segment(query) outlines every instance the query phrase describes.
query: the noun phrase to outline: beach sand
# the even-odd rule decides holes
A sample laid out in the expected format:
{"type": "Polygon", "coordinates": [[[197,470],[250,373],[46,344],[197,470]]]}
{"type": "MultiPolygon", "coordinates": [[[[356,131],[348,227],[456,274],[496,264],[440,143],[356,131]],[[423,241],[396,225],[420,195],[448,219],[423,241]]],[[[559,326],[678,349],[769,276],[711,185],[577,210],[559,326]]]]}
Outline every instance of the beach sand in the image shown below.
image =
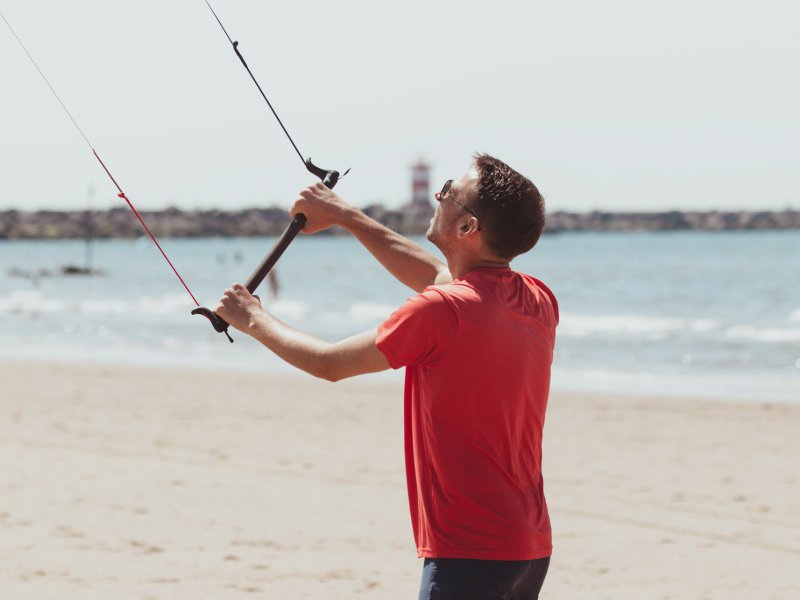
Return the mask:
{"type": "MultiPolygon", "coordinates": [[[[0,599],[75,599],[362,598],[396,600],[416,598],[422,564],[413,546],[405,489],[402,438],[402,384],[395,380],[371,379],[330,384],[299,374],[272,375],[40,363],[0,363],[0,599]]],[[[545,482],[554,530],[554,554],[542,599],[796,599],[800,589],[800,406],[773,404],[553,393],[545,433],[545,482]]]]}

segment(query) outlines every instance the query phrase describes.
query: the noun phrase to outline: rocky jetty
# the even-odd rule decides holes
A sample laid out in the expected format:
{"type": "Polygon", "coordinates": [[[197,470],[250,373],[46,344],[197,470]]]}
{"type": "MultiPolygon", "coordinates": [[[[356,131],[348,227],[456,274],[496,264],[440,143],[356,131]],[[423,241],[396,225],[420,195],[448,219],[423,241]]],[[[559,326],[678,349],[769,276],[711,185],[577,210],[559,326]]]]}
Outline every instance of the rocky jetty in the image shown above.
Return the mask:
{"type": "Polygon", "coordinates": [[[773,230],[800,229],[800,211],[786,210],[777,212],[764,211],[758,212],[723,211],[693,212],[674,211],[657,213],[623,213],[601,212],[577,213],[559,212],[549,213],[547,219],[547,230],[552,232],[567,231],[677,231],[692,230],[715,231],[748,230],[773,230]]]}
{"type": "MultiPolygon", "coordinates": [[[[741,212],[735,211],[635,213],[592,212],[586,213],[556,212],[548,214],[547,232],[596,231],[669,231],[702,230],[712,231],[800,229],[800,210],[786,210],[774,212],[741,212]]],[[[144,234],[141,226],[126,206],[103,211],[47,211],[25,212],[16,210],[0,211],[0,240],[27,239],[118,238],[137,238],[144,234]]],[[[156,237],[222,237],[239,236],[248,237],[278,235],[290,221],[286,211],[280,208],[248,209],[233,211],[210,210],[196,211],[171,208],[161,211],[141,211],[142,216],[156,237]]],[[[394,230],[404,234],[420,234],[426,231],[433,209],[419,206],[395,210],[386,209],[380,205],[373,205],[364,209],[367,214],[394,230]]]]}
{"type": "MultiPolygon", "coordinates": [[[[99,239],[114,238],[137,238],[145,234],[140,224],[127,206],[103,211],[48,211],[24,212],[15,210],[0,212],[0,239],[66,239],[90,237],[99,239]]],[[[175,208],[159,211],[140,211],[142,218],[156,237],[224,237],[237,236],[250,237],[278,235],[291,220],[285,210],[280,208],[250,209],[235,211],[210,210],[204,211],[188,211],[175,208]]]]}

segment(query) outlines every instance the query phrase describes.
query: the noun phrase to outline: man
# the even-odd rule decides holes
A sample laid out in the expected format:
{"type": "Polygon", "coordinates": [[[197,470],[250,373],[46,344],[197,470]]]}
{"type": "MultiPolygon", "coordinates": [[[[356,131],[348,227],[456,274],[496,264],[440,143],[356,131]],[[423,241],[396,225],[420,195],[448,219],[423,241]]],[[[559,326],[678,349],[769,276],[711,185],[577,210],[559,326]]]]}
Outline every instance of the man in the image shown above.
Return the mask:
{"type": "Polygon", "coordinates": [[[288,327],[261,309],[260,302],[238,283],[226,291],[216,312],[233,326],[257,339],[286,361],[315,376],[335,381],[351,376],[405,366],[405,435],[407,482],[413,528],[419,556],[425,558],[419,600],[528,600],[537,599],[551,555],[551,532],[541,473],[541,444],[558,312],[555,296],[539,280],[510,270],[510,260],[534,247],[544,227],[544,201],[533,183],[497,159],[478,153],[469,171],[457,181],[449,180],[435,197],[438,202],[426,236],[444,253],[446,265],[415,244],[370,219],[319,183],[302,191],[291,212],[307,215],[306,234],[338,225],[352,233],[392,275],[418,292],[376,329],[336,343],[328,343],[288,327]]]}

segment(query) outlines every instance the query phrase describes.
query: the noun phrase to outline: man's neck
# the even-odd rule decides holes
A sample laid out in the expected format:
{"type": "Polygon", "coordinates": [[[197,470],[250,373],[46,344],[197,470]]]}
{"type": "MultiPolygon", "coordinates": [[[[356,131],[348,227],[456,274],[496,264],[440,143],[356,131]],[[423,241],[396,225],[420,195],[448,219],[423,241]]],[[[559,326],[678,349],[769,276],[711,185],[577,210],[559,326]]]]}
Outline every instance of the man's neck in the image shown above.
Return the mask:
{"type": "Polygon", "coordinates": [[[474,258],[470,260],[456,260],[448,261],[448,267],[454,280],[459,279],[468,273],[477,269],[486,268],[509,268],[509,261],[500,259],[488,258],[474,258]]]}

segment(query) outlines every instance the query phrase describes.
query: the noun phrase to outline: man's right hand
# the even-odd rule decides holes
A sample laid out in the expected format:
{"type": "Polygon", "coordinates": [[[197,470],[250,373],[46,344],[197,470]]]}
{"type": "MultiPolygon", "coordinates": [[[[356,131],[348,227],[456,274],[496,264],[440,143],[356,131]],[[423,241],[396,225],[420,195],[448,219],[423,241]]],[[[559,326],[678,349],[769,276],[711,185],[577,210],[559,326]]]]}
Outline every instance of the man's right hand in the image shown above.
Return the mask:
{"type": "Polygon", "coordinates": [[[415,291],[419,292],[431,285],[452,282],[452,277],[446,265],[417,244],[379,223],[345,201],[321,183],[317,182],[302,191],[289,212],[293,217],[302,212],[308,220],[301,231],[308,234],[315,233],[335,225],[339,226],[350,232],[395,278],[415,291]]]}
{"type": "Polygon", "coordinates": [[[334,225],[343,225],[346,220],[346,214],[354,208],[319,181],[300,192],[300,196],[293,205],[290,211],[292,217],[299,213],[305,214],[307,220],[302,232],[310,234],[329,228],[334,225]]]}

